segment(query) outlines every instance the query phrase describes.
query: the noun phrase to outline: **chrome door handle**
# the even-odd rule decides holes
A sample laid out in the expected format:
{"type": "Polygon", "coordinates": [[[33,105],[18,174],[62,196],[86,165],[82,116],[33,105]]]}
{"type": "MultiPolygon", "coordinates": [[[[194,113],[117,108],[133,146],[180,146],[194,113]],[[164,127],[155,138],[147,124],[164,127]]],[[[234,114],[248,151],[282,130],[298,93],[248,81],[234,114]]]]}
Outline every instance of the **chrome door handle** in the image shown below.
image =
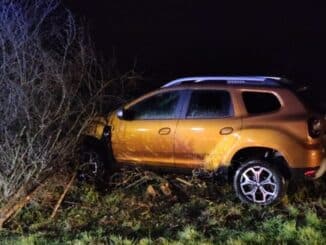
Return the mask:
{"type": "Polygon", "coordinates": [[[162,135],[168,135],[170,133],[171,129],[167,127],[163,128],[162,127],[159,131],[159,134],[162,135]]]}
{"type": "Polygon", "coordinates": [[[221,129],[219,133],[221,134],[219,135],[227,135],[232,133],[233,132],[233,128],[231,127],[225,127],[221,129]]]}

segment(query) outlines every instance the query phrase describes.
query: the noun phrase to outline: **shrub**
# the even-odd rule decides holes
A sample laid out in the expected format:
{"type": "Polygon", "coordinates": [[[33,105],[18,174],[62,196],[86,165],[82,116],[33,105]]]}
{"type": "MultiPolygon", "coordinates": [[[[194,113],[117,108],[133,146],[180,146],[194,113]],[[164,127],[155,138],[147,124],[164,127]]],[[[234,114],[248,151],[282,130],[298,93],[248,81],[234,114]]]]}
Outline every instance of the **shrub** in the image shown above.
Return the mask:
{"type": "Polygon", "coordinates": [[[96,80],[92,75],[98,73],[97,62],[90,39],[86,33],[85,28],[80,27],[68,9],[63,6],[59,0],[0,0],[0,144],[0,202],[4,202],[15,193],[21,193],[32,187],[47,173],[61,167],[74,159],[75,148],[85,124],[93,115],[97,104],[103,99],[105,90],[108,83],[96,80]]]}

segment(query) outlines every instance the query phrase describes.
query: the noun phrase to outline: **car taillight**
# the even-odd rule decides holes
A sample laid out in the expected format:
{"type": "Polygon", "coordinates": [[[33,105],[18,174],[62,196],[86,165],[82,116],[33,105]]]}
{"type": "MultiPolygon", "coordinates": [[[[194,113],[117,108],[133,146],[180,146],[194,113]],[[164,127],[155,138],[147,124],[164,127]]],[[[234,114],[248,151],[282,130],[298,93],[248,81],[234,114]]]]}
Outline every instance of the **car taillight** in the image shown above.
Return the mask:
{"type": "Polygon", "coordinates": [[[308,120],[308,125],[309,135],[314,138],[316,138],[320,136],[322,132],[322,123],[321,119],[320,119],[313,117],[308,120]]]}

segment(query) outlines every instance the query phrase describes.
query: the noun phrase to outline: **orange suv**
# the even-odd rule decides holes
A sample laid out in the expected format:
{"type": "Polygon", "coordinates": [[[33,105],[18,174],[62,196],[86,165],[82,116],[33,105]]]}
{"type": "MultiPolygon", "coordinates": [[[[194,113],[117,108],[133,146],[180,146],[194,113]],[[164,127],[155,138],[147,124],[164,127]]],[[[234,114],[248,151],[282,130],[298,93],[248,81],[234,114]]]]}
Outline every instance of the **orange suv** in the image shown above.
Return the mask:
{"type": "Polygon", "coordinates": [[[285,79],[274,77],[251,76],[247,77],[237,76],[227,76],[223,77],[195,77],[178,79],[168,83],[156,91],[144,95],[112,113],[106,118],[96,118],[87,129],[88,150],[98,155],[92,173],[97,174],[105,162],[114,160],[118,165],[126,164],[188,169],[192,170],[204,168],[215,172],[218,179],[226,176],[232,182],[237,195],[243,202],[267,205],[278,201],[285,190],[285,181],[302,176],[311,177],[320,177],[325,172],[326,164],[321,138],[323,133],[322,118],[309,112],[293,90],[289,82],[285,79]]]}

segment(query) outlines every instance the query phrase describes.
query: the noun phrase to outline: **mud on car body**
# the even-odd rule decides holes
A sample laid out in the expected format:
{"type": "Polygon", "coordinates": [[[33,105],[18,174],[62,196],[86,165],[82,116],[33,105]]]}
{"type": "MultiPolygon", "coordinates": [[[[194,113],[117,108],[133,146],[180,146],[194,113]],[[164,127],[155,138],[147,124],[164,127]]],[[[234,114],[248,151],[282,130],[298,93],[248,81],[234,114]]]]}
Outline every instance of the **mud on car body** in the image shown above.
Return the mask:
{"type": "Polygon", "coordinates": [[[267,205],[278,201],[282,196],[285,190],[285,182],[291,179],[295,180],[304,177],[312,178],[322,176],[326,170],[326,164],[322,142],[323,130],[321,116],[310,112],[296,95],[287,80],[282,78],[257,76],[243,77],[228,76],[226,77],[194,77],[177,79],[164,85],[164,86],[133,101],[104,118],[97,118],[90,124],[86,134],[90,138],[107,146],[108,151],[103,154],[110,155],[118,165],[126,164],[152,166],[159,168],[188,169],[194,169],[203,168],[218,172],[225,168],[229,179],[233,184],[236,194],[243,202],[267,205]]]}

